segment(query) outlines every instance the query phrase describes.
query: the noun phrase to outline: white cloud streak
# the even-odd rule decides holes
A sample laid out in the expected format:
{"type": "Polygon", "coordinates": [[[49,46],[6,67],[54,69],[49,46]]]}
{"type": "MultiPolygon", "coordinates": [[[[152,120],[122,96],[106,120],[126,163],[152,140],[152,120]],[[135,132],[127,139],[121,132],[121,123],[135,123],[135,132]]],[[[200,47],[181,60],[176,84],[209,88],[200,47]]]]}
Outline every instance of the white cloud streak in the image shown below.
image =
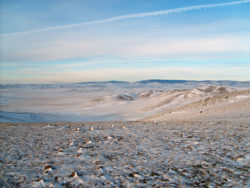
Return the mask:
{"type": "Polygon", "coordinates": [[[1,37],[14,36],[19,35],[23,35],[41,32],[57,30],[66,29],[84,26],[98,24],[102,24],[129,19],[138,18],[142,18],[156,16],[173,14],[177,14],[190,11],[206,9],[217,8],[228,6],[237,5],[248,3],[250,3],[250,0],[242,0],[238,1],[228,2],[225,3],[211,4],[192,6],[191,6],[179,8],[164,10],[152,12],[139,13],[126,15],[113,17],[105,19],[103,19],[92,21],[84,22],[73,24],[50,27],[32,30],[20,32],[8,33],[0,34],[1,37]]]}

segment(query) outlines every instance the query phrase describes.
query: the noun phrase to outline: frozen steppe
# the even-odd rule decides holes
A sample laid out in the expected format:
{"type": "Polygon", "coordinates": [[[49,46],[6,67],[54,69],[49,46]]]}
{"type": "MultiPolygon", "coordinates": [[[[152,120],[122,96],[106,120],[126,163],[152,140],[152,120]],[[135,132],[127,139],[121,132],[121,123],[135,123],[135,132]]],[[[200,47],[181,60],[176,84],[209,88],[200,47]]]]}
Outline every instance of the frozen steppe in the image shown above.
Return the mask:
{"type": "Polygon", "coordinates": [[[56,85],[8,85],[0,87],[0,122],[13,122],[17,123],[34,122],[64,122],[107,121],[132,121],[141,120],[152,121],[156,120],[165,121],[173,120],[214,119],[224,120],[229,118],[234,119],[248,119],[250,122],[250,82],[233,84],[226,86],[220,86],[221,82],[214,82],[218,85],[203,85],[199,82],[188,82],[171,84],[158,82],[141,83],[106,82],[108,83],[93,83],[56,85]]]}
{"type": "Polygon", "coordinates": [[[45,84],[27,85],[0,85],[0,147],[0,187],[250,187],[249,176],[250,159],[249,148],[250,100],[250,82],[216,82],[206,81],[202,82],[190,81],[143,81],[134,83],[115,82],[43,85],[45,84]]]}
{"type": "Polygon", "coordinates": [[[29,124],[0,124],[0,187],[152,187],[249,187],[249,167],[250,163],[249,146],[249,123],[237,121],[182,121],[169,123],[165,122],[109,122],[67,123],[47,124],[43,123],[29,124]]]}

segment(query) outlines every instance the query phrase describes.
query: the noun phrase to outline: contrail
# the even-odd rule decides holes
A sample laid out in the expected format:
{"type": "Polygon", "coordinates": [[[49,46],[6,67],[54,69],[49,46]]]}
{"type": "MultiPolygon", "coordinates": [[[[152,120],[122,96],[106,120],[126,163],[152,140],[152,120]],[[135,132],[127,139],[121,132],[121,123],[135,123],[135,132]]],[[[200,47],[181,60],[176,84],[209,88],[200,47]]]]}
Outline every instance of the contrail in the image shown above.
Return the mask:
{"type": "Polygon", "coordinates": [[[33,33],[56,30],[65,29],[83,26],[97,24],[111,23],[112,22],[123,20],[135,18],[142,18],[156,16],[173,14],[177,14],[189,11],[206,9],[223,7],[228,6],[250,3],[250,0],[242,0],[238,1],[228,2],[224,3],[212,4],[203,5],[191,6],[179,8],[164,10],[152,12],[139,13],[126,15],[113,17],[105,19],[103,19],[92,21],[84,22],[73,24],[44,28],[32,30],[27,31],[10,33],[0,34],[1,37],[30,34],[33,33]]]}

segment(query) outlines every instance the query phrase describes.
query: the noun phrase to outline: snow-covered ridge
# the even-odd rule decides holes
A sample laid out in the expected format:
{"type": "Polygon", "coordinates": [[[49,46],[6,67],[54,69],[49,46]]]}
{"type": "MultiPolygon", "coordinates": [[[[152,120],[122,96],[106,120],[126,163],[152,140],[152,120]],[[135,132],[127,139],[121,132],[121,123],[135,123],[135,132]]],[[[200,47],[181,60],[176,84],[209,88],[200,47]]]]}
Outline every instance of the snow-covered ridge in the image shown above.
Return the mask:
{"type": "Polygon", "coordinates": [[[57,88],[9,88],[1,89],[0,100],[1,107],[0,112],[0,121],[9,122],[28,122],[61,121],[96,121],[119,120],[165,120],[183,118],[198,118],[216,115],[232,117],[240,114],[246,117],[250,117],[247,105],[249,101],[250,90],[248,89],[230,87],[226,86],[206,85],[188,88],[184,87],[180,89],[178,87],[162,84],[155,86],[151,86],[143,84],[134,86],[132,85],[129,86],[122,82],[122,86],[117,83],[107,83],[103,85],[85,85],[85,87],[67,88],[63,87],[57,88]]]}

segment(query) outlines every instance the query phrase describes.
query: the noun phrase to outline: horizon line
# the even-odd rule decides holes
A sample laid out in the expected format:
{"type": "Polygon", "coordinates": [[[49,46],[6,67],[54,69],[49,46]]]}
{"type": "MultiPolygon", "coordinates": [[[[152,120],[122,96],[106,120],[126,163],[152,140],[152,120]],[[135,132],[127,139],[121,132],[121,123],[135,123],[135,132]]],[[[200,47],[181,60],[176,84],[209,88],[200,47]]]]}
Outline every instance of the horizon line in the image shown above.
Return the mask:
{"type": "Polygon", "coordinates": [[[192,80],[180,79],[147,79],[143,80],[131,81],[117,80],[99,81],[89,81],[71,82],[62,82],[46,83],[4,83],[6,84],[0,83],[0,87],[2,85],[45,85],[62,84],[76,84],[93,83],[101,83],[116,82],[133,83],[147,81],[179,81],[183,81],[187,82],[191,81],[198,82],[204,82],[208,81],[221,82],[221,81],[228,82],[228,81],[235,82],[250,82],[250,80],[231,80],[212,80],[208,79],[204,80],[198,80],[190,79],[192,80]]]}

